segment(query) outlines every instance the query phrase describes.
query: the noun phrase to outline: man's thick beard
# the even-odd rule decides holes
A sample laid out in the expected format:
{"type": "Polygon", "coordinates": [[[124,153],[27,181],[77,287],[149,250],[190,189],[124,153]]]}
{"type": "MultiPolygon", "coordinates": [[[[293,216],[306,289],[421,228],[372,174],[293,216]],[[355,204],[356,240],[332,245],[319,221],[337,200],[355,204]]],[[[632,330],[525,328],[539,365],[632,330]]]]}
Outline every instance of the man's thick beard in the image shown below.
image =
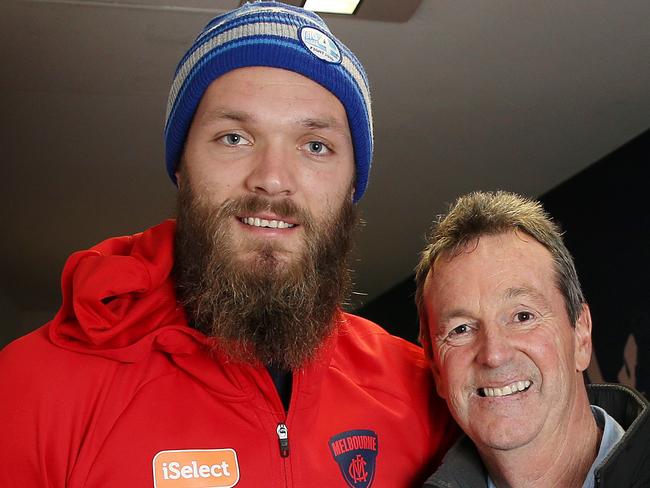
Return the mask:
{"type": "Polygon", "coordinates": [[[347,263],[351,247],[352,235],[358,220],[355,207],[348,199],[325,223],[315,224],[307,213],[288,200],[276,202],[254,195],[226,202],[215,209],[194,193],[190,185],[186,184],[179,189],[174,274],[178,299],[185,309],[190,325],[216,340],[215,347],[232,361],[251,364],[259,363],[288,370],[301,368],[315,357],[335,326],[337,308],[347,299],[351,288],[351,278],[347,263]],[[298,221],[305,237],[299,258],[288,264],[278,262],[273,244],[259,242],[249,249],[255,253],[255,258],[242,261],[237,258],[229,228],[235,215],[251,214],[267,209],[284,219],[298,221]]]}

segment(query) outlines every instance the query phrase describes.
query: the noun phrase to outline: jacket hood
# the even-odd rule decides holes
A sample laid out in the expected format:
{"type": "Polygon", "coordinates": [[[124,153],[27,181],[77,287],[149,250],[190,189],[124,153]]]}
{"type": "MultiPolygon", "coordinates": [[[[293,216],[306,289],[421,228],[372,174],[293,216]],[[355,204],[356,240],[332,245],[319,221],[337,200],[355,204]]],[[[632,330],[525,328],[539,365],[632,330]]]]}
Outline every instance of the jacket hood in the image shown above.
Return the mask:
{"type": "Polygon", "coordinates": [[[130,236],[111,238],[87,250],[74,253],[66,262],[62,275],[62,306],[49,325],[50,340],[55,344],[66,349],[126,362],[135,362],[153,349],[179,354],[189,354],[206,345],[208,340],[203,334],[188,326],[182,307],[178,305],[171,276],[175,227],[175,221],[169,220],[144,232],[130,236]]]}

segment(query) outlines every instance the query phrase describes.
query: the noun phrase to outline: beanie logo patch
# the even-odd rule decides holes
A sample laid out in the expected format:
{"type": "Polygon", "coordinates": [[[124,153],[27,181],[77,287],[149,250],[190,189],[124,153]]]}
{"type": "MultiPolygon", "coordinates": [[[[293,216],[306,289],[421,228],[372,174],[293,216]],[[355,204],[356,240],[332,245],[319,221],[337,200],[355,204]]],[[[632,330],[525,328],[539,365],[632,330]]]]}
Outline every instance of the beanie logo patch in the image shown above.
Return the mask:
{"type": "Polygon", "coordinates": [[[338,47],[332,38],[325,33],[313,27],[301,27],[299,36],[304,46],[313,54],[320,59],[330,63],[339,63],[341,60],[341,53],[338,47]]]}

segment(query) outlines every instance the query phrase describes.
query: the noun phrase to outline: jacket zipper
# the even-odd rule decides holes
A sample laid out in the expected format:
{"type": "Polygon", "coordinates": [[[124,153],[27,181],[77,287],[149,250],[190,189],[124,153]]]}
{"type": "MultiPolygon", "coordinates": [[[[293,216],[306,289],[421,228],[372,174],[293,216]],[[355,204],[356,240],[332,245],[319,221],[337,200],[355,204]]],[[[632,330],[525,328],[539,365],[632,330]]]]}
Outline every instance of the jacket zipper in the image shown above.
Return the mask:
{"type": "MultiPolygon", "coordinates": [[[[287,426],[294,401],[293,396],[297,390],[296,385],[296,376],[292,376],[292,397],[289,403],[289,408],[286,414],[278,392],[274,387],[275,398],[273,402],[275,403],[275,409],[279,414],[276,421],[275,428],[278,441],[278,445],[280,460],[282,464],[285,478],[284,485],[287,488],[291,487],[288,462],[290,453],[289,445],[288,428],[287,426]]],[[[269,381],[273,382],[269,374],[269,381]]]]}
{"type": "Polygon", "coordinates": [[[278,445],[280,457],[280,461],[282,465],[284,476],[284,487],[289,488],[291,487],[289,471],[289,447],[288,428],[286,424],[286,417],[285,420],[278,423],[276,427],[276,432],[278,439],[278,445]]]}
{"type": "Polygon", "coordinates": [[[288,430],[286,424],[282,423],[279,423],[276,428],[276,432],[278,436],[280,455],[283,459],[289,456],[289,447],[288,430]]]}

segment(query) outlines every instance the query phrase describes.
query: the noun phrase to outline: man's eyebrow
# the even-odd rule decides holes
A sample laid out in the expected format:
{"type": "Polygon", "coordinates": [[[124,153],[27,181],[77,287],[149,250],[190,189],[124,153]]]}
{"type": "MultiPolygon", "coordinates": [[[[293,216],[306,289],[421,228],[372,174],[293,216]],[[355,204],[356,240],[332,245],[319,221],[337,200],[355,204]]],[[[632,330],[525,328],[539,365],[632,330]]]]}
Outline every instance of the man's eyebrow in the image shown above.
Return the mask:
{"type": "Polygon", "coordinates": [[[216,121],[227,120],[241,122],[247,122],[251,121],[255,118],[249,113],[241,111],[231,110],[221,108],[217,108],[206,112],[201,118],[201,123],[206,125],[216,121]]]}
{"type": "Polygon", "coordinates": [[[304,127],[310,129],[327,129],[336,132],[350,139],[350,133],[348,127],[335,118],[326,116],[321,118],[311,117],[302,119],[298,122],[304,127]]]}
{"type": "MultiPolygon", "coordinates": [[[[227,120],[241,122],[254,122],[255,118],[253,114],[247,112],[227,109],[223,108],[216,108],[205,113],[201,118],[201,123],[206,125],[221,120],[227,120]]],[[[338,132],[350,139],[350,133],[348,127],[333,117],[324,116],[326,117],[309,117],[297,120],[297,124],[309,129],[329,129],[338,132]]]]}
{"type": "MultiPolygon", "coordinates": [[[[520,286],[518,287],[511,287],[505,290],[502,297],[504,301],[520,297],[527,297],[537,301],[546,303],[547,299],[543,294],[532,287],[528,286],[520,286]]],[[[445,324],[454,319],[461,317],[468,318],[472,317],[472,313],[466,309],[460,308],[455,308],[444,312],[440,318],[440,323],[445,324]]]]}
{"type": "Polygon", "coordinates": [[[434,337],[438,340],[442,340],[448,335],[449,331],[448,327],[450,323],[453,319],[462,318],[470,318],[471,314],[467,310],[460,308],[456,308],[451,310],[450,310],[443,313],[438,322],[434,332],[432,335],[434,337]]]}
{"type": "Polygon", "coordinates": [[[310,128],[316,128],[320,129],[325,128],[340,128],[342,124],[339,123],[335,118],[331,117],[315,118],[309,117],[300,120],[301,125],[310,128]]]}
{"type": "Polygon", "coordinates": [[[471,316],[470,312],[464,309],[460,308],[456,308],[445,312],[440,318],[440,322],[444,324],[448,323],[451,320],[460,317],[469,317],[471,316]]]}
{"type": "Polygon", "coordinates": [[[512,299],[520,297],[525,297],[532,298],[533,300],[546,302],[547,300],[545,296],[541,293],[532,287],[528,286],[522,286],[518,287],[511,287],[505,290],[503,297],[505,300],[512,299]]]}

